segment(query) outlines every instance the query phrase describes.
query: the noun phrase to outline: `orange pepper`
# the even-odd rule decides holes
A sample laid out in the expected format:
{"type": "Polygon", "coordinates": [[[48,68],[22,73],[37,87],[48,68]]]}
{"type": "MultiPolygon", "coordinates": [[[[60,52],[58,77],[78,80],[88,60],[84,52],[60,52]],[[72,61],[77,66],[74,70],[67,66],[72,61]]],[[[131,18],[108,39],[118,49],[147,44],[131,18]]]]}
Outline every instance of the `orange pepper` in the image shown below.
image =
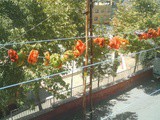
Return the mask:
{"type": "Polygon", "coordinates": [[[38,50],[31,50],[31,51],[28,57],[28,63],[33,64],[35,64],[38,60],[39,53],[38,50]]]}
{"type": "Polygon", "coordinates": [[[125,45],[129,44],[129,41],[125,39],[122,38],[120,39],[121,45],[125,45]]]}
{"type": "Polygon", "coordinates": [[[50,57],[50,53],[48,51],[44,53],[45,57],[44,61],[44,65],[47,66],[49,65],[50,57]]]}

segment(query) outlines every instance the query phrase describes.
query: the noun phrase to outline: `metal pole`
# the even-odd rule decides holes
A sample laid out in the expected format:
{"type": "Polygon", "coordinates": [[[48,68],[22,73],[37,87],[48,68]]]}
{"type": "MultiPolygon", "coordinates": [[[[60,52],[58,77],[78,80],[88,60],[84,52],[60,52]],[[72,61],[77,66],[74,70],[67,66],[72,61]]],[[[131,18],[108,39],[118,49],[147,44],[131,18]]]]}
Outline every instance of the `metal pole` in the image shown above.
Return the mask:
{"type": "MultiPolygon", "coordinates": [[[[90,98],[90,104],[91,118],[92,120],[92,111],[93,107],[92,96],[92,86],[93,72],[93,65],[90,69],[90,92],[89,90],[90,98]]],[[[89,24],[90,31],[89,29],[90,33],[90,36],[93,36],[92,29],[93,29],[92,26],[93,22],[92,24],[92,16],[93,2],[94,1],[90,0],[90,26],[89,24]]],[[[93,64],[93,40],[91,37],[90,44],[90,64],[93,64]]]]}
{"type": "MultiPolygon", "coordinates": [[[[86,38],[85,36],[86,42],[86,48],[85,59],[85,63],[84,63],[86,67],[88,64],[88,33],[89,19],[89,0],[86,0],[86,19],[85,32],[86,38]]],[[[83,116],[84,120],[86,120],[86,84],[87,72],[87,68],[85,68],[83,72],[83,116]]]]}
{"type": "Polygon", "coordinates": [[[73,95],[73,90],[72,92],[73,88],[72,90],[73,86],[73,73],[74,65],[74,61],[72,61],[72,70],[71,83],[71,88],[70,86],[71,94],[71,98],[73,95]]]}

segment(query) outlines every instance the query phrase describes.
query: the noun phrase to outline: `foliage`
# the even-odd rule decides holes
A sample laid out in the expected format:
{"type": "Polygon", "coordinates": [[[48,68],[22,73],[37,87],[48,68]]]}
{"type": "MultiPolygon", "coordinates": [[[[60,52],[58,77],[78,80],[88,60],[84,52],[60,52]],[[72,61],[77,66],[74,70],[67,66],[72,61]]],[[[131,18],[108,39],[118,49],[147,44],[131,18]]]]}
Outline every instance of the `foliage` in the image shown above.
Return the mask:
{"type": "MultiPolygon", "coordinates": [[[[130,44],[128,45],[123,53],[134,52],[138,52],[142,50],[148,49],[156,46],[159,45],[159,40],[160,38],[156,38],[148,40],[139,40],[138,36],[135,34],[135,30],[137,32],[143,32],[148,31],[149,28],[153,28],[156,29],[159,27],[160,21],[159,16],[160,18],[160,8],[159,6],[160,2],[157,0],[132,0],[130,1],[122,1],[121,3],[117,4],[117,10],[115,13],[115,15],[112,22],[114,33],[115,35],[118,34],[129,40],[130,44]]],[[[139,56],[134,57],[136,58],[135,66],[136,66],[139,59],[139,56]]],[[[136,69],[135,67],[135,69],[134,72],[136,69]]]]}
{"type": "MultiPolygon", "coordinates": [[[[153,0],[140,0],[142,1],[137,0],[133,0],[131,1],[126,1],[128,2],[118,4],[118,8],[113,19],[113,21],[112,23],[114,27],[114,33],[123,35],[125,38],[130,40],[130,45],[127,49],[128,52],[134,52],[138,51],[152,47],[148,42],[143,41],[139,41],[138,38],[134,32],[138,30],[142,30],[144,31],[149,29],[150,28],[155,28],[159,27],[160,21],[159,17],[160,15],[159,10],[160,12],[159,1],[153,0]]],[[[159,37],[154,41],[158,42],[159,37]]]]}
{"type": "Polygon", "coordinates": [[[139,57],[140,61],[143,66],[143,67],[147,67],[153,64],[154,59],[156,55],[156,51],[149,51],[147,52],[141,53],[139,57]]]}
{"type": "MultiPolygon", "coordinates": [[[[1,23],[0,28],[0,34],[1,44],[9,42],[21,42],[33,40],[50,39],[57,38],[70,37],[84,35],[84,18],[82,13],[84,5],[84,0],[79,1],[61,0],[53,0],[55,1],[47,0],[36,0],[9,0],[5,1],[0,1],[0,19],[1,23]]],[[[74,44],[74,39],[66,42],[62,41],[63,42],[56,41],[48,43],[36,44],[15,45],[11,46],[7,46],[4,48],[0,46],[1,51],[0,52],[0,69],[1,73],[0,80],[1,87],[25,81],[32,79],[39,78],[43,76],[56,73],[66,69],[62,69],[58,70],[50,66],[42,66],[43,59],[37,59],[41,64],[37,63],[36,65],[30,65],[26,60],[24,65],[20,67],[15,66],[9,59],[7,55],[6,49],[10,49],[11,48],[17,51],[23,50],[28,55],[32,49],[39,50],[40,56],[44,56],[43,53],[44,51],[48,51],[51,53],[63,53],[67,49],[72,49],[72,45],[74,44]]],[[[25,103],[31,104],[26,98],[29,91],[33,91],[35,97],[39,102],[39,90],[41,86],[41,81],[34,83],[15,87],[4,90],[1,90],[0,94],[1,98],[0,108],[4,111],[7,109],[7,105],[14,103],[21,105],[25,103]],[[18,92],[19,94],[18,96],[14,95],[18,92]],[[11,99],[11,98],[13,98],[13,103],[11,99]]],[[[62,76],[58,75],[48,80],[43,80],[46,86],[45,89],[52,93],[56,99],[63,99],[67,96],[62,95],[59,91],[68,89],[68,85],[63,81],[62,76]],[[52,91],[49,90],[52,89],[52,91]]]]}

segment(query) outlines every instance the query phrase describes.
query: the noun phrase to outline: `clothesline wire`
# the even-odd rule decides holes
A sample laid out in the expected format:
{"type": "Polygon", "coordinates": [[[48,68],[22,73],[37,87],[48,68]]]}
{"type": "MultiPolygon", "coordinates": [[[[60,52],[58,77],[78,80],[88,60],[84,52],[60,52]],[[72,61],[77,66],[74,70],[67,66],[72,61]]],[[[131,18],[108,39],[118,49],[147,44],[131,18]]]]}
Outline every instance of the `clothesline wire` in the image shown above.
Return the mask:
{"type": "MultiPolygon", "coordinates": [[[[0,44],[0,48],[1,46],[5,46],[20,45],[26,44],[41,43],[46,42],[61,41],[72,40],[79,39],[83,39],[87,37],[85,36],[81,36],[83,37],[77,37],[63,38],[50,39],[44,40],[40,40],[34,41],[36,40],[33,41],[19,42],[10,43],[10,42],[2,44],[0,44]]],[[[110,35],[108,34],[102,34],[102,35],[88,36],[88,38],[93,38],[101,36],[105,37],[110,35]]],[[[135,35],[135,31],[132,31],[128,32],[120,32],[122,35],[122,33],[125,34],[125,33],[129,34],[134,33],[135,35]]]]}
{"type": "Polygon", "coordinates": [[[50,39],[46,40],[44,40],[32,41],[20,42],[10,43],[0,44],[0,46],[8,46],[14,45],[18,45],[22,44],[20,45],[25,44],[29,44],[38,43],[49,42],[58,41],[71,40],[84,38],[86,37],[73,37],[71,38],[64,38],[52,39],[48,40],[50,39]]]}
{"type": "MultiPolygon", "coordinates": [[[[1,46],[0,49],[4,49],[8,51],[9,49],[3,46],[1,46]]],[[[37,57],[40,58],[44,58],[46,57],[40,56],[37,57]]],[[[91,41],[89,40],[91,39],[87,40],[87,41],[91,41]]],[[[28,56],[30,55],[25,55],[28,56]]],[[[85,41],[85,43],[86,43],[86,42],[85,41]]]]}
{"type": "MultiPolygon", "coordinates": [[[[23,82],[18,83],[3,87],[0,88],[0,90],[1,90],[13,87],[24,84],[29,84],[27,83],[35,82],[40,80],[45,79],[56,76],[57,75],[65,74],[66,73],[70,72],[70,70],[65,71],[61,72],[46,76],[44,76],[40,78],[36,78],[32,80],[30,80],[23,82]]],[[[107,60],[103,61],[92,64],[78,68],[74,69],[73,71],[74,71],[86,68],[93,66],[94,66],[104,63],[108,62],[112,62],[112,60],[107,60]]],[[[137,53],[142,53],[146,51],[155,50],[155,49],[160,48],[160,47],[156,47],[158,48],[154,48],[148,50],[144,50],[140,52],[137,53]]],[[[136,54],[134,53],[130,53],[134,55],[136,54]]],[[[119,60],[119,58],[115,58],[116,61],[116,59],[119,60]]]]}
{"type": "Polygon", "coordinates": [[[128,55],[124,55],[126,56],[129,56],[130,57],[134,55],[140,54],[146,52],[153,50],[159,49],[160,47],[154,47],[156,48],[152,48],[147,50],[141,50],[140,52],[132,53],[128,55]]]}
{"type": "MultiPolygon", "coordinates": [[[[143,50],[139,52],[134,53],[127,55],[124,56],[133,56],[133,54],[141,54],[141,53],[149,51],[154,49],[155,50],[160,48],[160,47],[155,47],[157,48],[152,48],[147,50],[143,50]]],[[[8,48],[4,47],[0,47],[0,49],[10,50],[8,48]]],[[[40,56],[37,58],[44,58],[46,57],[40,56]]],[[[90,41],[89,39],[88,41],[90,41]]],[[[26,54],[26,56],[27,56],[27,55],[26,54]]]]}
{"type": "MultiPolygon", "coordinates": [[[[27,81],[14,84],[3,87],[0,88],[0,90],[2,90],[13,87],[21,85],[26,84],[33,82],[40,81],[40,80],[49,78],[59,75],[67,73],[71,71],[72,70],[67,70],[65,71],[64,71],[50,75],[45,76],[38,78],[32,79],[34,80],[29,80],[27,81]]],[[[73,70],[74,72],[72,73],[75,73],[75,71],[79,70],[93,66],[94,66],[107,62],[109,62],[109,60],[104,60],[106,61],[103,61],[92,64],[78,68],[77,68],[73,70]]],[[[118,59],[117,57],[116,59],[118,59]]]]}

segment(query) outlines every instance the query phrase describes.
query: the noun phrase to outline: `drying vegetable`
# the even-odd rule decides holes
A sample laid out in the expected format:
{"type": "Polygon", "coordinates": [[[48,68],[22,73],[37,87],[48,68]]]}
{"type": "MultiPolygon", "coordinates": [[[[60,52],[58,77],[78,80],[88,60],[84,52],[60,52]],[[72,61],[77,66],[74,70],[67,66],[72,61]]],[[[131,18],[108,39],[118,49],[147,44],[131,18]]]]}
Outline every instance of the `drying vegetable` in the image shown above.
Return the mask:
{"type": "Polygon", "coordinates": [[[75,47],[74,54],[75,57],[80,57],[78,56],[82,55],[86,48],[86,45],[80,40],[78,40],[75,47]]]}
{"type": "Polygon", "coordinates": [[[105,39],[106,38],[97,38],[93,40],[94,42],[95,43],[99,45],[100,47],[104,47],[106,42],[105,39]]]}
{"type": "Polygon", "coordinates": [[[62,67],[62,63],[61,56],[60,55],[55,53],[56,54],[52,54],[50,57],[50,64],[55,68],[61,68],[62,67]]]}
{"type": "Polygon", "coordinates": [[[110,48],[115,49],[119,49],[122,45],[124,47],[125,46],[130,43],[129,42],[129,41],[125,39],[118,37],[120,36],[117,36],[113,37],[111,40],[110,38],[109,44],[110,48]]]}
{"type": "Polygon", "coordinates": [[[47,66],[49,65],[50,59],[50,53],[48,51],[44,53],[45,58],[44,59],[44,65],[47,66]]]}
{"type": "Polygon", "coordinates": [[[37,63],[39,54],[38,50],[31,50],[31,51],[28,57],[28,63],[33,64],[37,63]]]}
{"type": "Polygon", "coordinates": [[[8,51],[8,56],[9,56],[11,61],[13,62],[17,62],[19,57],[18,56],[17,52],[15,50],[11,49],[9,50],[8,51]]]}
{"type": "Polygon", "coordinates": [[[19,58],[17,62],[16,63],[17,66],[22,66],[24,64],[26,57],[26,53],[24,51],[20,51],[18,54],[19,58]]]}
{"type": "Polygon", "coordinates": [[[74,59],[74,52],[72,50],[68,50],[64,52],[62,60],[64,62],[69,61],[74,59]]]}

